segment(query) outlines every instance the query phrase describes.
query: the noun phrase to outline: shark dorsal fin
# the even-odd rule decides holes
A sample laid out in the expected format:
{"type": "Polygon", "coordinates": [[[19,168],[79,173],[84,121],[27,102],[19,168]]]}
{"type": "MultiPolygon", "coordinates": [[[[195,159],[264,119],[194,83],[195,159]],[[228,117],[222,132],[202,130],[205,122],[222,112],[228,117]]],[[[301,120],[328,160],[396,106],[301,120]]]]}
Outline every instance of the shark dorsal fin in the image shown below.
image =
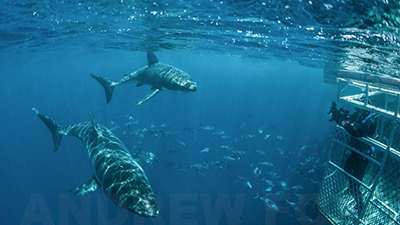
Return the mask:
{"type": "Polygon", "coordinates": [[[91,111],[89,111],[90,119],[93,127],[97,134],[99,135],[99,131],[97,123],[95,120],[94,116],[91,111]]]}
{"type": "Polygon", "coordinates": [[[150,66],[154,64],[159,62],[158,58],[156,56],[152,51],[148,51],[147,54],[148,62],[148,66],[150,66]]]}

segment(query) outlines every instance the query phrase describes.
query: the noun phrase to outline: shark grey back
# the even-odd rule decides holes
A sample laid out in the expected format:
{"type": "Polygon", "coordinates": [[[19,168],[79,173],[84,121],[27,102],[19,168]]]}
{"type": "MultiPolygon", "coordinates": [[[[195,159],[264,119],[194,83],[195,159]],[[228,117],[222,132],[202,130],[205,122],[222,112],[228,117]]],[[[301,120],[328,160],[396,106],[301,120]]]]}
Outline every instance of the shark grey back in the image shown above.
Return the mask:
{"type": "Polygon", "coordinates": [[[70,191],[74,194],[79,195],[86,195],[91,193],[102,187],[104,191],[110,199],[127,209],[141,216],[150,217],[156,217],[159,212],[154,194],[145,173],[139,164],[133,158],[125,146],[110,130],[103,126],[96,123],[93,116],[91,114],[91,121],[63,127],[47,116],[43,115],[38,110],[33,109],[41,120],[45,123],[52,133],[55,149],[58,149],[63,135],[69,135],[79,138],[85,145],[88,152],[91,165],[94,175],[85,183],[70,191]]]}
{"type": "Polygon", "coordinates": [[[91,73],[92,78],[96,79],[103,87],[105,89],[107,102],[108,104],[110,102],[114,89],[114,87],[118,85],[132,82],[136,82],[138,87],[144,84],[150,85],[152,91],[135,104],[140,105],[156,95],[162,90],[170,91],[176,93],[186,93],[195,92],[197,89],[197,85],[195,81],[191,78],[189,74],[173,66],[169,65],[160,62],[152,51],[147,53],[148,62],[148,66],[144,67],[125,76],[118,81],[114,82],[109,80],[106,78],[92,74],[91,73]]]}

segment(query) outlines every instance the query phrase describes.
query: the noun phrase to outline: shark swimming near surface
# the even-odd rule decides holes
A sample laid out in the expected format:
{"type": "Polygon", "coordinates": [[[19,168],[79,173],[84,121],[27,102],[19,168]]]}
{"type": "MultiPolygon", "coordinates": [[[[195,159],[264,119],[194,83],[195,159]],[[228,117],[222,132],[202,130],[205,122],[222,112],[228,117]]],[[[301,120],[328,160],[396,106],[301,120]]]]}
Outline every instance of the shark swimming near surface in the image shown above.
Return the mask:
{"type": "Polygon", "coordinates": [[[156,202],[154,193],[144,172],[140,165],[136,162],[123,143],[106,127],[96,123],[92,113],[89,113],[91,121],[63,127],[55,121],[47,116],[40,113],[36,108],[32,109],[51,131],[53,137],[54,147],[54,151],[58,150],[63,136],[73,136],[78,138],[84,143],[89,155],[90,163],[94,174],[91,178],[81,185],[70,191],[71,193],[81,196],[89,194],[102,187],[108,197],[117,204],[141,216],[148,217],[155,217],[160,213],[156,202]]]}
{"type": "Polygon", "coordinates": [[[118,85],[132,82],[136,82],[138,84],[135,86],[141,86],[144,84],[151,85],[151,92],[144,97],[135,104],[140,105],[153,97],[157,94],[162,90],[170,91],[176,93],[184,93],[195,92],[197,89],[197,85],[195,81],[185,72],[175,67],[159,62],[159,61],[154,53],[148,50],[147,55],[148,61],[148,65],[138,70],[126,75],[118,81],[114,82],[107,79],[107,78],[91,74],[91,76],[101,84],[105,90],[106,98],[108,104],[112,97],[114,91],[114,87],[118,85]]]}

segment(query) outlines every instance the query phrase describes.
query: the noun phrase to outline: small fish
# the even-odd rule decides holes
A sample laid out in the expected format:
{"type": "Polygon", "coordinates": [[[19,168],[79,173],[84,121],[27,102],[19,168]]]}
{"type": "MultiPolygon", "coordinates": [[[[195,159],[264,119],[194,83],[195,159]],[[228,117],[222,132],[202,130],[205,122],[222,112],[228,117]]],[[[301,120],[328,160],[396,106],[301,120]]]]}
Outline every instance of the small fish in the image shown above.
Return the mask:
{"type": "Polygon", "coordinates": [[[301,147],[300,150],[301,151],[303,151],[309,147],[306,145],[305,145],[301,147]]]}
{"type": "Polygon", "coordinates": [[[250,134],[246,135],[242,135],[240,139],[245,140],[247,140],[255,137],[255,135],[251,135],[250,134]]]}
{"type": "Polygon", "coordinates": [[[144,128],[140,131],[143,133],[148,132],[148,129],[146,128],[144,128]]]}
{"type": "Polygon", "coordinates": [[[132,116],[128,115],[126,115],[127,119],[130,121],[134,121],[134,118],[132,116]]]}
{"type": "Polygon", "coordinates": [[[197,137],[191,137],[189,138],[193,141],[197,141],[197,137]]]}
{"type": "Polygon", "coordinates": [[[234,147],[230,146],[222,145],[221,148],[229,150],[234,150],[234,147]]]}
{"type": "Polygon", "coordinates": [[[199,152],[202,153],[207,153],[211,150],[207,147],[203,149],[199,152]]]}
{"type": "Polygon", "coordinates": [[[265,203],[268,207],[278,212],[279,210],[278,206],[271,200],[265,197],[260,197],[257,192],[257,196],[253,198],[255,199],[259,199],[265,203]]]}
{"type": "Polygon", "coordinates": [[[171,132],[167,132],[161,129],[159,131],[163,137],[168,137],[171,132]]]}
{"type": "Polygon", "coordinates": [[[324,3],[323,6],[328,10],[332,9],[334,6],[330,4],[324,3]]]}
{"type": "Polygon", "coordinates": [[[303,217],[298,218],[298,222],[301,224],[314,224],[313,218],[312,220],[310,217],[309,217],[305,215],[303,215],[303,217]]]}
{"type": "Polygon", "coordinates": [[[228,135],[222,135],[221,138],[224,139],[230,139],[233,138],[228,135]]]}
{"type": "Polygon", "coordinates": [[[244,182],[244,184],[250,188],[252,188],[252,186],[250,182],[249,182],[247,178],[237,175],[238,178],[244,182]]]}
{"type": "Polygon", "coordinates": [[[286,138],[282,136],[277,136],[276,139],[280,141],[282,141],[286,140],[286,138]]]}
{"type": "Polygon", "coordinates": [[[265,180],[267,179],[264,180],[269,186],[274,187],[275,186],[274,182],[270,181],[272,180],[265,180]]]}
{"type": "Polygon", "coordinates": [[[256,176],[261,175],[261,172],[258,167],[254,166],[251,161],[252,160],[248,159],[249,162],[248,163],[251,167],[253,170],[253,172],[256,176]]]}
{"type": "Polygon", "coordinates": [[[292,202],[290,202],[290,201],[286,199],[286,203],[290,205],[294,210],[301,213],[301,211],[297,204],[298,203],[292,202]]]}
{"type": "Polygon", "coordinates": [[[137,147],[135,147],[139,150],[136,152],[131,154],[133,158],[137,162],[141,165],[143,166],[147,164],[153,164],[153,162],[159,162],[159,161],[156,155],[151,152],[144,151],[137,147]]]}
{"type": "Polygon", "coordinates": [[[286,199],[286,201],[289,205],[294,206],[298,205],[294,202],[290,202],[290,201],[286,199]]]}
{"type": "Polygon", "coordinates": [[[270,129],[275,131],[279,130],[278,126],[274,125],[269,125],[269,127],[270,129]]]}
{"type": "Polygon", "coordinates": [[[266,152],[262,150],[258,149],[255,149],[254,152],[259,153],[261,155],[266,155],[266,152]]]}
{"type": "Polygon", "coordinates": [[[130,135],[131,136],[139,136],[140,132],[140,129],[138,129],[136,130],[131,132],[130,135]]]}
{"type": "Polygon", "coordinates": [[[213,165],[217,167],[219,169],[223,170],[228,169],[232,169],[232,166],[228,163],[224,161],[213,161],[212,164],[213,165]]]}
{"type": "Polygon", "coordinates": [[[272,164],[274,163],[268,162],[260,162],[257,164],[265,165],[271,167],[275,166],[272,164]]]}
{"type": "Polygon", "coordinates": [[[292,152],[283,150],[284,149],[278,148],[277,148],[279,151],[281,155],[288,156],[292,154],[292,152]]]}
{"type": "Polygon", "coordinates": [[[285,181],[281,180],[280,182],[279,180],[279,184],[283,187],[285,188],[287,185],[285,181]]]}
{"type": "Polygon", "coordinates": [[[219,137],[225,136],[223,135],[227,134],[223,131],[218,131],[213,133],[212,134],[219,137]]]}
{"type": "Polygon", "coordinates": [[[267,173],[273,177],[276,178],[277,177],[277,173],[273,171],[268,171],[267,173]]]}
{"type": "Polygon", "coordinates": [[[128,122],[124,124],[126,125],[123,125],[129,128],[127,129],[131,129],[132,125],[135,125],[139,123],[139,121],[135,121],[133,117],[131,116],[127,116],[129,115],[125,116],[128,118],[128,122]]]}
{"type": "Polygon", "coordinates": [[[160,137],[160,135],[154,130],[150,130],[149,132],[152,137],[160,137]]]}
{"type": "Polygon", "coordinates": [[[184,131],[187,131],[185,130],[192,132],[194,134],[196,134],[195,130],[193,128],[189,127],[184,127],[184,131]]]}
{"type": "Polygon", "coordinates": [[[222,158],[228,160],[234,161],[235,160],[239,160],[241,155],[235,154],[231,154],[227,156],[223,156],[222,158]]]}
{"type": "Polygon", "coordinates": [[[200,170],[204,169],[209,170],[209,164],[205,163],[201,164],[194,164],[189,167],[192,168],[193,168],[197,170],[200,170]]]}
{"type": "Polygon", "coordinates": [[[259,134],[262,134],[264,132],[263,127],[262,127],[258,129],[259,134]]]}
{"type": "Polygon", "coordinates": [[[263,192],[271,192],[272,191],[272,187],[269,187],[261,190],[265,191],[263,192]]]}
{"type": "Polygon", "coordinates": [[[182,146],[185,147],[186,146],[185,142],[184,142],[180,140],[176,140],[176,142],[177,144],[182,146]]]}
{"type": "Polygon", "coordinates": [[[300,165],[304,166],[311,162],[311,159],[309,157],[305,157],[304,162],[300,162],[300,165]]]}
{"type": "Polygon", "coordinates": [[[246,153],[247,152],[236,149],[232,149],[234,150],[231,150],[233,154],[241,156],[245,155],[246,153]]]}
{"type": "Polygon", "coordinates": [[[171,163],[167,165],[167,167],[171,167],[182,172],[186,172],[186,171],[185,167],[184,169],[182,165],[175,163],[171,163]]]}
{"type": "Polygon", "coordinates": [[[114,131],[122,127],[119,126],[121,125],[115,124],[114,126],[109,129],[112,131],[114,131]]]}
{"type": "Polygon", "coordinates": [[[170,149],[169,152],[169,154],[173,153],[179,156],[180,156],[180,154],[178,150],[174,149],[170,149]]]}
{"type": "Polygon", "coordinates": [[[201,127],[198,129],[201,130],[212,131],[216,128],[213,126],[202,126],[200,123],[201,127]]]}
{"type": "Polygon", "coordinates": [[[248,122],[244,122],[240,124],[239,128],[242,129],[248,124],[248,122]]]}
{"type": "Polygon", "coordinates": [[[246,185],[250,188],[252,188],[252,186],[250,182],[248,182],[250,181],[246,182],[246,185]]]}
{"type": "Polygon", "coordinates": [[[254,167],[254,171],[253,172],[255,175],[256,176],[260,178],[262,180],[264,180],[264,178],[262,174],[262,172],[258,167],[254,167]]]}
{"type": "Polygon", "coordinates": [[[272,136],[270,134],[266,134],[264,138],[264,140],[266,140],[270,138],[272,136]]]}
{"type": "Polygon", "coordinates": [[[304,188],[300,185],[296,185],[292,187],[292,190],[299,191],[300,190],[304,190],[304,188]]]}

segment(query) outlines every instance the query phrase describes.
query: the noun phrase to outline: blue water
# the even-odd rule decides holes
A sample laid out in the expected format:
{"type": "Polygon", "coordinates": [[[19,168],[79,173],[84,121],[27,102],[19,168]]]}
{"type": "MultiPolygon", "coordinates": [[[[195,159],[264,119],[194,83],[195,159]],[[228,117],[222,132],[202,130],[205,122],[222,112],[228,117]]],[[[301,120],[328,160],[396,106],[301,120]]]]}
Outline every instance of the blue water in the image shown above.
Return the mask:
{"type": "Polygon", "coordinates": [[[155,2],[77,1],[1,1],[0,18],[0,89],[1,103],[0,154],[1,204],[0,224],[266,224],[328,224],[313,208],[326,163],[332,129],[327,112],[332,100],[336,99],[337,87],[323,82],[323,64],[331,60],[342,63],[342,67],[395,76],[398,70],[397,16],[397,3],[378,2],[374,4],[367,1],[362,4],[368,11],[372,22],[364,19],[365,10],[355,10],[355,3],[348,1],[289,1],[285,2],[229,1],[155,2]],[[157,159],[143,167],[157,198],[161,214],[154,219],[140,217],[120,208],[109,200],[101,190],[84,197],[73,196],[69,191],[93,176],[83,143],[72,137],[64,137],[59,150],[54,153],[50,132],[32,110],[33,106],[62,125],[68,125],[90,120],[88,110],[93,112],[97,121],[111,129],[133,153],[140,150],[155,154],[157,159]],[[147,65],[146,52],[149,48],[154,50],[160,61],[178,67],[191,75],[198,85],[197,92],[184,95],[162,92],[141,106],[132,105],[149,92],[150,86],[137,87],[133,84],[118,86],[110,103],[105,103],[104,89],[88,75],[92,73],[116,80],[128,73],[147,65]],[[278,207],[276,211],[257,196],[269,199],[278,207]],[[234,160],[226,157],[241,151],[240,156],[234,160]],[[193,167],[200,164],[209,168],[197,170],[193,167]],[[204,130],[201,126],[213,126],[214,130],[204,130]],[[131,117],[135,123],[125,127],[131,117]],[[273,166],[264,165],[259,162],[271,162],[273,166]],[[219,162],[230,166],[221,168],[219,162]],[[199,153],[207,147],[209,152],[199,153]],[[226,136],[218,135],[222,130],[226,136]]]}

